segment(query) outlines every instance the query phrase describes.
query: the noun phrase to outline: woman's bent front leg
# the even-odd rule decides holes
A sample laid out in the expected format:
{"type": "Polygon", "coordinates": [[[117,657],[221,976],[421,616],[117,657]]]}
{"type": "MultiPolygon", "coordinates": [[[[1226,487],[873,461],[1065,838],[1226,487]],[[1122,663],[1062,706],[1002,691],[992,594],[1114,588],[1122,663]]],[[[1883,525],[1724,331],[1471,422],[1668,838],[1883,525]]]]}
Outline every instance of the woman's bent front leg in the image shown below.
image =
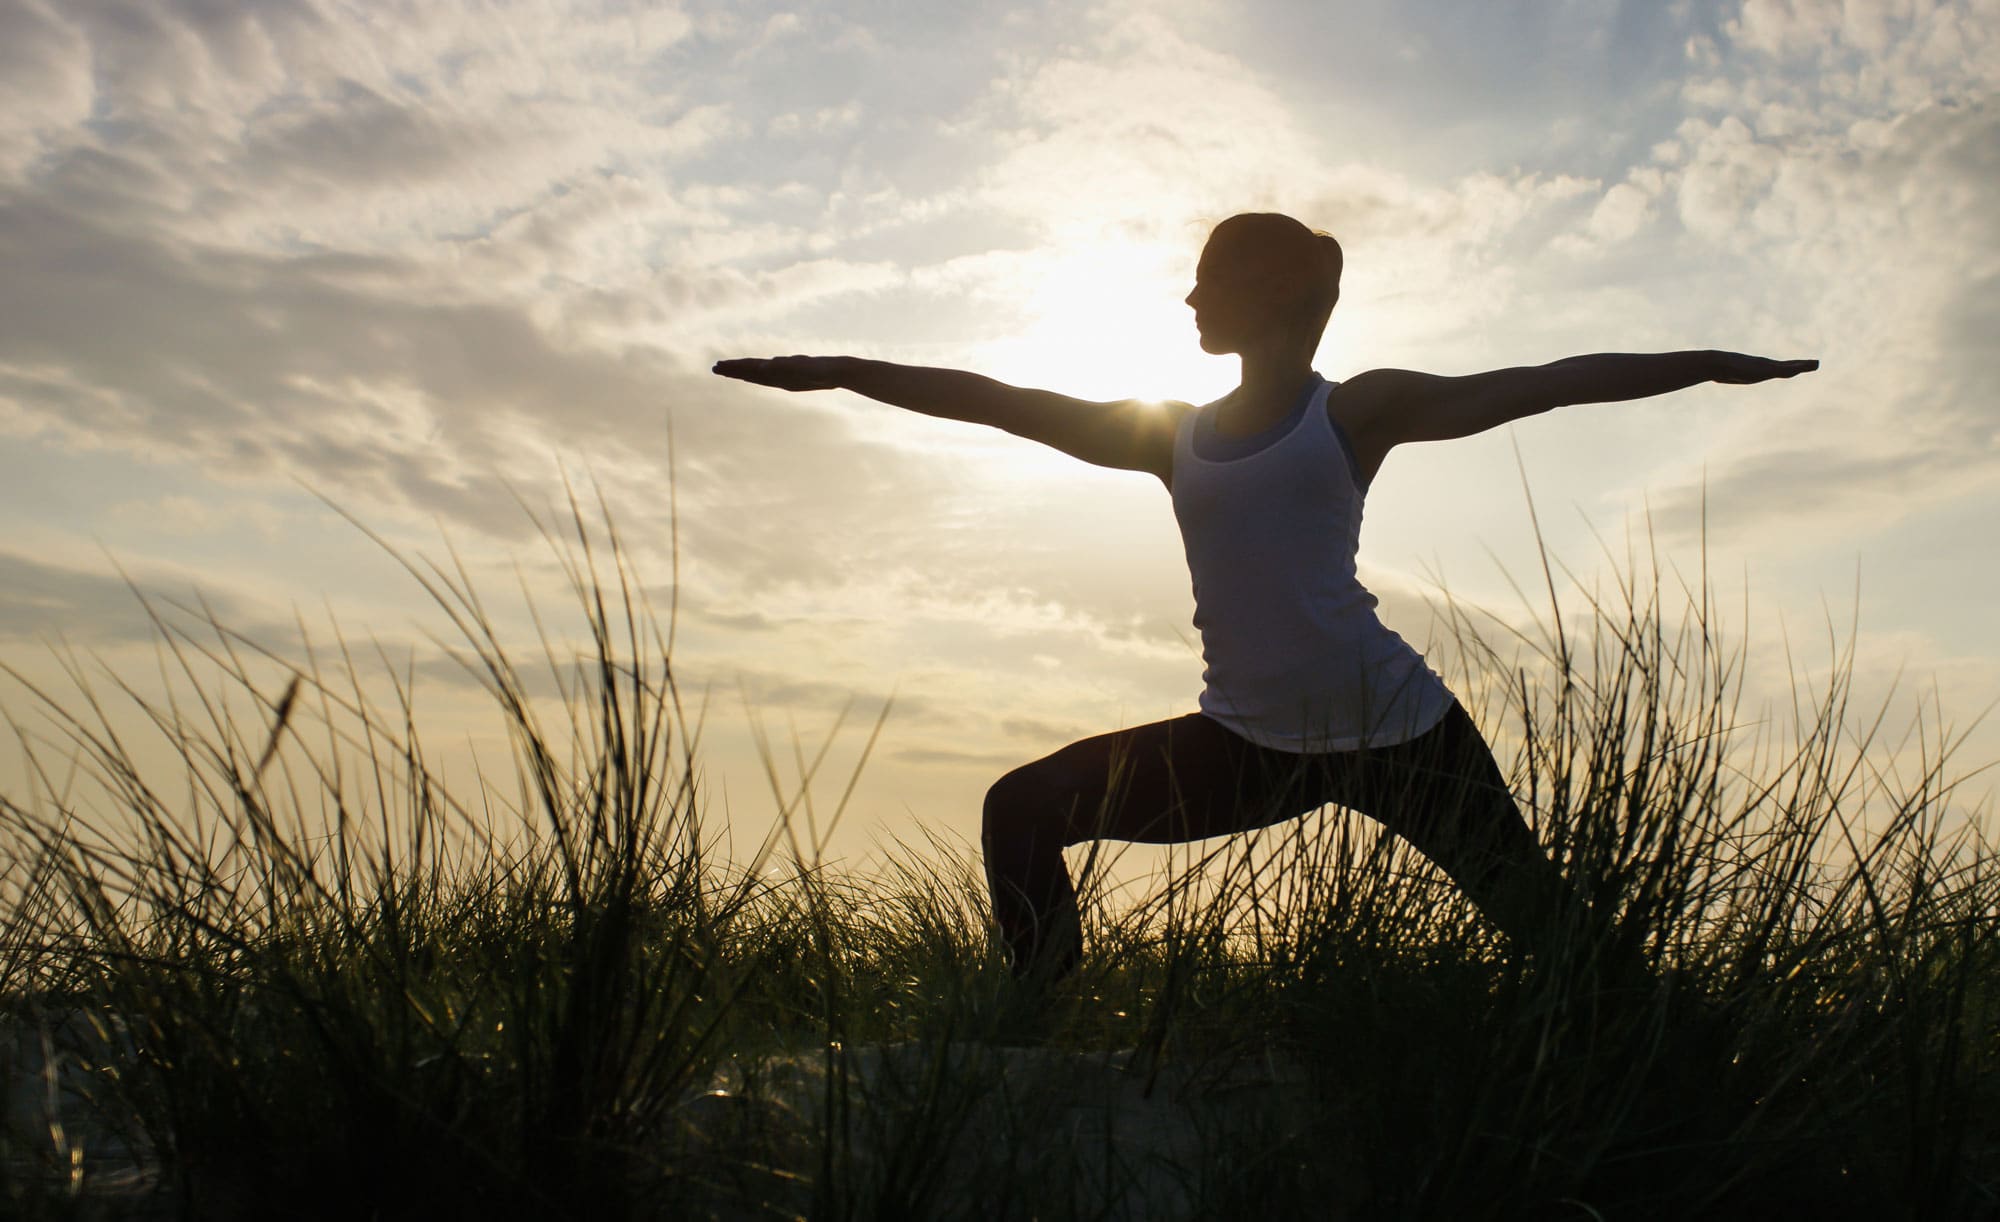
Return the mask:
{"type": "Polygon", "coordinates": [[[1246,830],[1300,812],[1270,809],[1254,767],[1254,747],[1203,715],[1192,714],[1081,740],[1005,775],[988,790],[983,811],[982,842],[995,922],[1008,949],[1016,975],[1059,978],[1075,968],[1081,953],[1081,926],[1077,895],[1061,854],[1069,846],[1098,838],[1172,844],[1246,830]]]}
{"type": "Polygon", "coordinates": [[[1053,977],[1065,975],[1078,963],[1081,947],[1081,926],[1076,893],[1061,855],[1077,808],[1084,804],[1086,795],[1064,791],[1033,763],[1008,774],[990,788],[985,799],[982,823],[982,849],[993,914],[1018,977],[1037,969],[1053,977]]]}

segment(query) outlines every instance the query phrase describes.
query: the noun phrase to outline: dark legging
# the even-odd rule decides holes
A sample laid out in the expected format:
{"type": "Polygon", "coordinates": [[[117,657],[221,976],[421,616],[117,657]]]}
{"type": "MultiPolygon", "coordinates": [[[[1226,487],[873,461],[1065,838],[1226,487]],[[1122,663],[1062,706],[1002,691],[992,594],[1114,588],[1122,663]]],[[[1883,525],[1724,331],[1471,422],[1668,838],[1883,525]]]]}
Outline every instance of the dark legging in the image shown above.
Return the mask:
{"type": "Polygon", "coordinates": [[[1005,775],[986,794],[982,838],[994,912],[1017,973],[1067,974],[1081,952],[1077,898],[1061,854],[1067,846],[1100,839],[1172,844],[1270,826],[1330,804],[1371,815],[1436,863],[1510,940],[1529,943],[1563,898],[1563,882],[1523,819],[1482,736],[1456,700],[1436,727],[1404,744],[1304,756],[1258,746],[1199,713],[1084,739],[1005,775]]]}

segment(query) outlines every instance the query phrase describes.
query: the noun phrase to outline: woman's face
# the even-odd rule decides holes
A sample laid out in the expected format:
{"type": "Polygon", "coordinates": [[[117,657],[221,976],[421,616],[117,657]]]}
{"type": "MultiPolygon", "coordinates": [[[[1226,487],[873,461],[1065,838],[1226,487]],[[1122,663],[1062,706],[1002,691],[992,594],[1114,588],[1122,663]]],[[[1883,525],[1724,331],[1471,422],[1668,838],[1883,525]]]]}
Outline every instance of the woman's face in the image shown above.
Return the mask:
{"type": "Polygon", "coordinates": [[[1211,239],[1204,249],[1197,266],[1194,286],[1184,300],[1193,310],[1202,350],[1214,354],[1239,353],[1249,346],[1283,332],[1291,308],[1280,288],[1286,280],[1277,270],[1263,266],[1254,252],[1245,252],[1226,240],[1211,239]]]}

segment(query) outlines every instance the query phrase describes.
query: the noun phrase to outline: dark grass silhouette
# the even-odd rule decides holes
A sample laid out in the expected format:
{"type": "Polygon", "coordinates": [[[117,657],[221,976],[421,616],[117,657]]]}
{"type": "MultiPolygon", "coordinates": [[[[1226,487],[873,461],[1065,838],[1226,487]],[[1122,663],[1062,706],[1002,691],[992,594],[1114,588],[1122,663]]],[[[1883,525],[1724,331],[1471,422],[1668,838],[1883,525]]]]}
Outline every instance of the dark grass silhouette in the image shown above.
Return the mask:
{"type": "Polygon", "coordinates": [[[36,764],[29,791],[0,799],[7,843],[0,1064],[15,1087],[4,1144],[6,1199],[17,1217],[412,1217],[1346,1216],[1360,1218],[1781,1216],[1971,1218],[1996,1208],[1996,879],[1989,847],[1952,812],[1951,742],[1930,718],[1920,752],[1891,768],[1882,711],[1852,709],[1846,652],[1782,743],[1740,705],[1743,647],[1725,645],[1705,578],[1683,588],[1643,554],[1578,624],[1551,607],[1537,636],[1498,639],[1461,604],[1445,603],[1481,719],[1544,843],[1592,902],[1619,917],[1521,960],[1428,863],[1366,821],[1325,813],[1252,836],[1194,846],[1144,898],[1110,903],[1104,870],[1085,869],[1087,944],[1080,971],[1050,997],[1025,997],[992,944],[977,863],[947,843],[917,845],[864,876],[819,861],[824,823],[769,760],[787,832],[739,863],[715,853],[699,778],[699,716],[682,706],[668,643],[608,525],[574,505],[560,537],[584,642],[517,659],[460,567],[413,564],[512,735],[510,768],[453,790],[426,752],[410,674],[341,640],[329,654],[275,658],[199,611],[152,604],[175,696],[161,700],[72,658],[73,691],[18,686],[6,705],[36,764]],[[126,728],[135,710],[176,765],[160,771],[126,728]],[[1599,969],[1628,955],[1646,963],[1654,984],[1599,969]]]}

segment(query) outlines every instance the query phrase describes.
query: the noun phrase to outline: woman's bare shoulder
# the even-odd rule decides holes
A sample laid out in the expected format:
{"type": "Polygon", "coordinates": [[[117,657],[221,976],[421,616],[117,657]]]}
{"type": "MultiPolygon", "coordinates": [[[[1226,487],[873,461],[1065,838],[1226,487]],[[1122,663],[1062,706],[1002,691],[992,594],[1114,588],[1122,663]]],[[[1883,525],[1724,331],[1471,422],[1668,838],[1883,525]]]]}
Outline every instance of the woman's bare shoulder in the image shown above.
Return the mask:
{"type": "Polygon", "coordinates": [[[1394,444],[1392,428],[1387,427],[1416,382],[1429,376],[1408,370],[1380,368],[1359,373],[1335,384],[1328,395],[1326,407],[1329,417],[1343,432],[1352,448],[1355,463],[1365,483],[1371,483],[1394,444]]]}

